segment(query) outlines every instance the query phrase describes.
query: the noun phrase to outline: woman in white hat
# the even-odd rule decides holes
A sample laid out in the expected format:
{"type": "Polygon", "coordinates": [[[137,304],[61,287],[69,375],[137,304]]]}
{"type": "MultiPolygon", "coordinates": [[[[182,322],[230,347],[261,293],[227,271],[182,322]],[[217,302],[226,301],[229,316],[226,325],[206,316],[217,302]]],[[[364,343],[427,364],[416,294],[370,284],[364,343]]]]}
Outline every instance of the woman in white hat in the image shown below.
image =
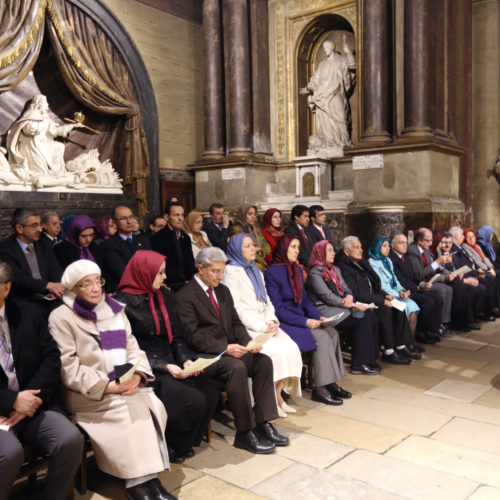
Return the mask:
{"type": "Polygon", "coordinates": [[[139,348],[124,312],[124,305],[104,294],[102,288],[104,281],[97,263],[87,260],[78,260],[67,267],[60,281],[66,290],[63,296],[63,304],[52,312],[49,318],[49,328],[60,349],[66,407],[89,436],[99,468],[109,474],[125,479],[127,499],[174,499],[164,489],[156,474],[170,467],[164,437],[167,416],[163,404],[145,384],[154,378],[145,354],[139,348]]]}

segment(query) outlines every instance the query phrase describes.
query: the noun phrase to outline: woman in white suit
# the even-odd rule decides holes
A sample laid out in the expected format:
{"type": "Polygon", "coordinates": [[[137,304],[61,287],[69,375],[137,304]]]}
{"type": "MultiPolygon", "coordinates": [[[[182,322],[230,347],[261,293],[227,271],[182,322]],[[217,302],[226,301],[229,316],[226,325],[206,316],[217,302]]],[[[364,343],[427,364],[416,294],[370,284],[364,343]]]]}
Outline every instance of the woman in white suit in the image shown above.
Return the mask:
{"type": "Polygon", "coordinates": [[[278,408],[278,412],[281,417],[286,417],[286,412],[293,414],[296,410],[285,402],[281,394],[283,389],[291,395],[300,395],[300,379],[302,368],[302,358],[297,344],[281,329],[272,304],[266,292],[263,277],[255,262],[256,250],[250,235],[245,233],[239,233],[232,236],[228,243],[227,250],[228,261],[223,282],[230,289],[238,316],[252,338],[261,333],[273,333],[274,335],[263,347],[261,352],[271,357],[273,363],[274,379],[278,408]]]}

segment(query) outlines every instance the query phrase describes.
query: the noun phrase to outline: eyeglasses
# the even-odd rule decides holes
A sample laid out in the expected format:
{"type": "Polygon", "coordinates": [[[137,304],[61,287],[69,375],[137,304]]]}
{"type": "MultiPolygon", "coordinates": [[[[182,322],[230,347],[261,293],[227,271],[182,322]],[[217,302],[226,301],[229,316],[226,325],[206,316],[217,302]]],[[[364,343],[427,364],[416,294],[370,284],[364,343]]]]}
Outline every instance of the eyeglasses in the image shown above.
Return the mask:
{"type": "Polygon", "coordinates": [[[124,222],[129,220],[131,221],[136,219],[137,218],[133,215],[129,215],[131,216],[125,216],[118,218],[114,219],[115,221],[119,221],[124,222]]]}
{"type": "Polygon", "coordinates": [[[105,284],[105,279],[103,278],[99,278],[94,281],[90,280],[85,280],[82,284],[76,285],[75,286],[83,290],[89,290],[93,288],[95,286],[99,287],[103,287],[105,284]]]}
{"type": "Polygon", "coordinates": [[[212,274],[216,276],[224,276],[225,270],[226,269],[219,270],[215,270],[207,268],[207,271],[212,274]]]}
{"type": "Polygon", "coordinates": [[[32,229],[41,228],[41,223],[33,223],[31,224],[22,224],[23,227],[31,227],[32,229]]]}

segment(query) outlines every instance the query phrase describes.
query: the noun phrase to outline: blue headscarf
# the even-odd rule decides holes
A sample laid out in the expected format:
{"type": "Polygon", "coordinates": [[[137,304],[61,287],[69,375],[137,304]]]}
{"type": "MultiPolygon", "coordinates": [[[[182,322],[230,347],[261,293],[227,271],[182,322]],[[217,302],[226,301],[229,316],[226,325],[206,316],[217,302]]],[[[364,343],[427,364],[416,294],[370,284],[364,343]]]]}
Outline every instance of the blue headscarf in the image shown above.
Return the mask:
{"type": "Polygon", "coordinates": [[[227,247],[228,264],[238,266],[244,268],[254,288],[256,296],[258,300],[267,303],[267,295],[261,274],[255,262],[255,260],[250,263],[242,256],[242,244],[245,237],[249,237],[253,240],[251,235],[247,233],[237,233],[230,238],[227,247]]]}
{"type": "Polygon", "coordinates": [[[381,253],[381,249],[383,245],[386,241],[389,242],[389,238],[379,237],[373,243],[368,252],[369,257],[375,260],[380,260],[385,268],[390,273],[391,277],[391,287],[393,288],[397,287],[397,279],[394,273],[393,268],[388,257],[383,256],[381,253]]]}
{"type": "Polygon", "coordinates": [[[490,254],[493,261],[497,260],[496,259],[496,254],[490,241],[490,239],[493,233],[493,229],[490,225],[485,225],[478,229],[476,237],[477,241],[483,245],[487,249],[490,254]]]}

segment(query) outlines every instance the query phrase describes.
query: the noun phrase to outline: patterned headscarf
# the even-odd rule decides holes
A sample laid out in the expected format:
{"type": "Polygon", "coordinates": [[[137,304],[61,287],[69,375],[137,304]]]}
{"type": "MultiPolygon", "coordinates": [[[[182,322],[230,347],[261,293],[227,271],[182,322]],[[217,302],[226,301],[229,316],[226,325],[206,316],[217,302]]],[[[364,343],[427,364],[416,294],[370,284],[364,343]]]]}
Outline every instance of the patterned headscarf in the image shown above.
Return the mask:
{"type": "Polygon", "coordinates": [[[264,224],[263,231],[270,233],[273,237],[278,238],[286,234],[280,229],[275,228],[272,224],[272,218],[274,214],[278,212],[282,217],[282,212],[275,208],[269,208],[265,213],[263,217],[264,224]]]}
{"type": "Polygon", "coordinates": [[[326,263],[326,254],[327,244],[331,244],[333,249],[333,242],[326,240],[321,240],[314,245],[309,261],[308,266],[309,269],[316,267],[320,268],[324,277],[328,281],[332,280],[335,285],[340,296],[344,296],[345,295],[340,278],[337,273],[332,263],[326,263]]]}
{"type": "Polygon", "coordinates": [[[464,235],[465,243],[472,247],[480,256],[483,262],[485,262],[485,258],[483,253],[481,249],[477,244],[477,237],[475,232],[472,228],[468,228],[464,230],[464,235]],[[476,242],[474,245],[470,245],[466,240],[468,233],[472,233],[474,235],[476,242]]]}

